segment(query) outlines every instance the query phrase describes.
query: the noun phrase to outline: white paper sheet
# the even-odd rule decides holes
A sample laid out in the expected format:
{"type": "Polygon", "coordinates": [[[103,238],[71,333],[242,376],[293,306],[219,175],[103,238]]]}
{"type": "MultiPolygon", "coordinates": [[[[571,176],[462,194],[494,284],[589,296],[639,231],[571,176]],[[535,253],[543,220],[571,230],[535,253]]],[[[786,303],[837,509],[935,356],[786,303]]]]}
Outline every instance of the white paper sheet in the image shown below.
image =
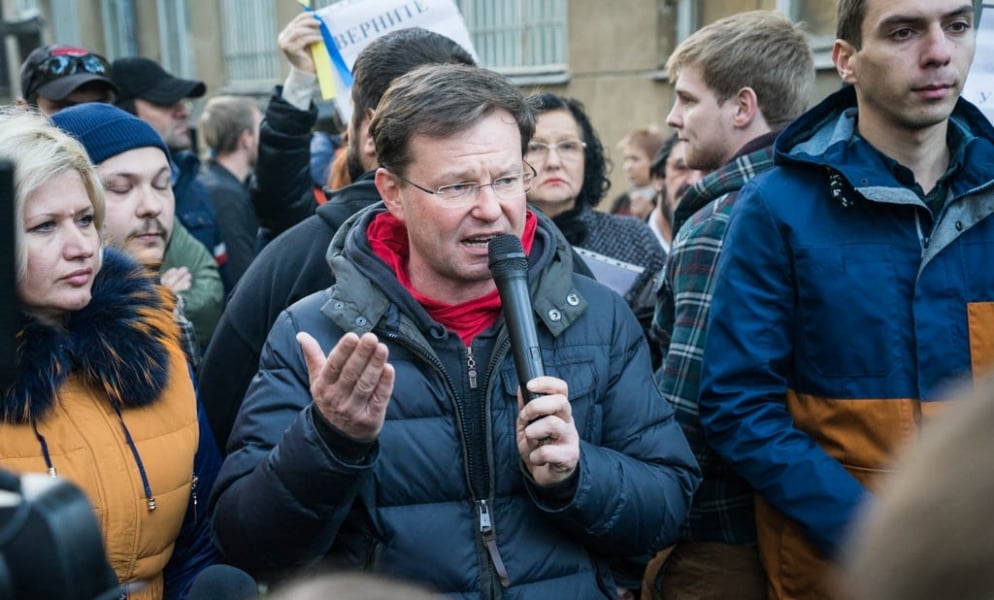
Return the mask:
{"type": "MultiPolygon", "coordinates": [[[[454,0],[345,0],[316,11],[327,24],[347,66],[351,70],[359,52],[374,40],[391,31],[412,27],[419,27],[445,35],[463,47],[477,60],[477,55],[473,46],[469,32],[454,0]]],[[[351,115],[350,89],[339,90],[335,100],[343,119],[346,123],[351,115]]]]}
{"type": "Polygon", "coordinates": [[[976,54],[967,81],[962,93],[963,97],[976,104],[992,123],[994,123],[994,2],[984,2],[976,38],[976,54]]]}

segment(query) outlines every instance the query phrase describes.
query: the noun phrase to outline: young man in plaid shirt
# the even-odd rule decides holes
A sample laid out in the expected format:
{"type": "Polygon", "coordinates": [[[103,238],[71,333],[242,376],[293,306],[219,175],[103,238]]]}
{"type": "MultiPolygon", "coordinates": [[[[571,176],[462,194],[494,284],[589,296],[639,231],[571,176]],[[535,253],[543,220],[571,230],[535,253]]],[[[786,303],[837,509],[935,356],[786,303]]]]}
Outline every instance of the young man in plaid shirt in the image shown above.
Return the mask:
{"type": "Polygon", "coordinates": [[[686,192],[675,211],[673,244],[665,266],[652,329],[664,359],[655,377],[663,394],[672,404],[705,475],[677,544],[653,585],[663,598],[766,598],[766,582],[757,551],[752,489],[708,447],[700,424],[698,402],[702,355],[715,272],[728,219],[739,189],[756,175],[772,166],[772,145],[778,131],[803,112],[814,80],[813,60],[804,32],[787,18],[773,11],[754,11],[727,17],[699,30],[676,48],[665,66],[675,82],[676,101],[666,120],[686,146],[686,163],[690,168],[713,171],[686,192]]]}

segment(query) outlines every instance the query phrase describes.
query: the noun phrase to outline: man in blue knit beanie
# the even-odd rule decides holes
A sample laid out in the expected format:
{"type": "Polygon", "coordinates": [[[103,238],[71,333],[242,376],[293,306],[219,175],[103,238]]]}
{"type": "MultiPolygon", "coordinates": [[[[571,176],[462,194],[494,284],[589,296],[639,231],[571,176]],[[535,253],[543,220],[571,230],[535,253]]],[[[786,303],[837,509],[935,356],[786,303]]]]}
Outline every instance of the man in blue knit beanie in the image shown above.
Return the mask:
{"type": "Polygon", "coordinates": [[[193,324],[199,344],[188,350],[195,366],[199,360],[199,345],[206,344],[220,315],[223,304],[223,288],[216,264],[210,255],[175,219],[175,202],[172,186],[172,169],[170,152],[159,134],[146,122],[112,105],[100,103],[87,103],[61,110],[50,118],[54,124],[80,141],[85,148],[99,175],[107,198],[107,213],[102,234],[107,243],[120,249],[142,263],[159,270],[162,283],[174,291],[182,300],[185,314],[193,324]]]}
{"type": "Polygon", "coordinates": [[[189,126],[190,108],[189,100],[205,96],[206,88],[204,82],[175,77],[154,60],[142,57],[117,58],[112,64],[112,79],[118,90],[116,106],[148,123],[157,131],[171,151],[174,168],[173,188],[176,207],[176,217],[189,231],[214,257],[224,282],[226,293],[230,292],[234,283],[229,274],[227,250],[210,191],[196,179],[201,165],[193,149],[189,126]]]}

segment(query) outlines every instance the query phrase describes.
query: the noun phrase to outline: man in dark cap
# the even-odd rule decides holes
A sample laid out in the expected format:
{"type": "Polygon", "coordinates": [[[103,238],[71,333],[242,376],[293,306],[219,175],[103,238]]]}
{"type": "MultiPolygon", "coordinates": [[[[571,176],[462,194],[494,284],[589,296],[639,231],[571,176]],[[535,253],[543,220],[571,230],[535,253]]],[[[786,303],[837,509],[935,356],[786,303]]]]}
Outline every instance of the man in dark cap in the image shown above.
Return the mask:
{"type": "Polygon", "coordinates": [[[44,114],[50,115],[64,108],[87,102],[113,103],[117,89],[111,79],[111,67],[105,58],[84,48],[58,45],[51,45],[38,48],[31,52],[21,66],[20,77],[22,97],[17,104],[35,107],[44,114]]]}
{"type": "Polygon", "coordinates": [[[176,200],[176,215],[189,232],[208,249],[218,263],[226,293],[230,291],[231,282],[226,269],[227,253],[209,192],[197,179],[200,168],[199,160],[190,149],[192,144],[188,122],[190,113],[186,99],[202,97],[207,91],[204,82],[175,77],[153,60],[141,56],[115,59],[112,65],[112,79],[118,90],[116,105],[151,125],[160,135],[170,150],[175,167],[173,187],[176,200]]]}
{"type": "Polygon", "coordinates": [[[119,89],[116,104],[121,108],[137,116],[154,127],[172,152],[190,149],[191,143],[188,126],[189,105],[184,101],[189,98],[200,98],[207,92],[204,82],[179,78],[172,75],[151,59],[140,57],[116,59],[113,64],[113,80],[119,89]]]}

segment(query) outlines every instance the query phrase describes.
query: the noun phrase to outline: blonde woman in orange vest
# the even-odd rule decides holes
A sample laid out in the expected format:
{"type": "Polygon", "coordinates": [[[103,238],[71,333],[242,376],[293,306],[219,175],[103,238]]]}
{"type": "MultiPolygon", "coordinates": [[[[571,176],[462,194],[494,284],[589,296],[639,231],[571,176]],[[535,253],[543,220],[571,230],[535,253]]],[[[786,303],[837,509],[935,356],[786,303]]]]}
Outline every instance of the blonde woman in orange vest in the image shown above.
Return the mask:
{"type": "Polygon", "coordinates": [[[198,489],[198,479],[213,481],[218,453],[211,438],[202,447],[195,390],[173,316],[174,296],[151,277],[147,269],[117,251],[101,246],[101,229],[105,216],[105,198],[101,183],[82,145],[38,115],[18,110],[0,113],[0,158],[14,162],[17,291],[24,317],[16,339],[16,381],[2,393],[3,410],[0,425],[0,467],[19,472],[45,472],[71,480],[87,494],[102,529],[107,556],[129,598],[181,598],[197,571],[217,561],[203,510],[208,489],[198,489]]]}

